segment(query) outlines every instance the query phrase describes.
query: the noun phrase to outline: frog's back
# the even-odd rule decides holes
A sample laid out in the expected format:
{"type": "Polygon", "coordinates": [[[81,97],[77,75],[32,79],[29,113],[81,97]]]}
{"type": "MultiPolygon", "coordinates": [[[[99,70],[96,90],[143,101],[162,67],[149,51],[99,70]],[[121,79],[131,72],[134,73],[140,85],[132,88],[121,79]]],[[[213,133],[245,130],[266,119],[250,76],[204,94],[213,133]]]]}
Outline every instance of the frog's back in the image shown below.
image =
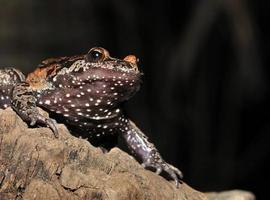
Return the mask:
{"type": "Polygon", "coordinates": [[[1,109],[6,108],[11,105],[11,93],[13,88],[16,84],[21,82],[25,80],[25,76],[18,70],[14,68],[3,68],[5,69],[0,69],[0,107],[1,109]]]}

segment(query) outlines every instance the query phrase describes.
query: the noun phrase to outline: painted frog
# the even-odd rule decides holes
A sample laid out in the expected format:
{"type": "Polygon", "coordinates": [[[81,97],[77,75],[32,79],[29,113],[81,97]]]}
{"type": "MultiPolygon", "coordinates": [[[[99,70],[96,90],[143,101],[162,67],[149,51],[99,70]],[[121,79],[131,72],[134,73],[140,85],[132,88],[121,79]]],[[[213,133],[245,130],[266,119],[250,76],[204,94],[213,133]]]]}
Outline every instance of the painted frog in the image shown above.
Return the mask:
{"type": "Polygon", "coordinates": [[[36,123],[49,126],[52,130],[56,137],[58,137],[58,132],[53,119],[45,116],[39,111],[38,106],[48,111],[53,118],[62,122],[80,135],[86,135],[95,146],[103,146],[110,149],[114,144],[118,135],[122,137],[133,154],[142,164],[146,168],[150,168],[156,171],[157,174],[164,172],[175,181],[177,188],[182,177],[182,172],[175,167],[165,162],[158,151],[145,135],[123,112],[121,107],[123,103],[131,98],[139,89],[141,82],[141,75],[137,65],[137,58],[133,55],[126,56],[123,60],[111,57],[106,49],[99,47],[94,47],[87,54],[78,56],[54,58],[48,59],[42,62],[32,73],[28,74],[26,78],[19,70],[12,68],[0,69],[0,108],[5,108],[11,106],[20,116],[25,121],[29,122],[32,127],[36,123]]]}

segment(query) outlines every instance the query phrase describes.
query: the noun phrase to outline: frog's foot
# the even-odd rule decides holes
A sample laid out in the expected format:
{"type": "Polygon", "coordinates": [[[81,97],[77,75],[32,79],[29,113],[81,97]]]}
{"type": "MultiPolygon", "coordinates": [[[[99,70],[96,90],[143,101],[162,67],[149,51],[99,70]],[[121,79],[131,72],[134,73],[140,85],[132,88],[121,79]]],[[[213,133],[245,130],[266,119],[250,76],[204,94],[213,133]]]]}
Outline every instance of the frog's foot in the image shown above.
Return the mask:
{"type": "Polygon", "coordinates": [[[41,114],[36,105],[37,100],[32,89],[29,84],[25,82],[21,82],[21,83],[16,84],[13,89],[12,96],[12,102],[11,100],[12,107],[20,116],[24,121],[30,122],[31,127],[37,123],[40,123],[49,126],[49,127],[53,132],[56,138],[58,138],[58,131],[53,120],[41,114]]]}
{"type": "Polygon", "coordinates": [[[59,134],[55,124],[55,121],[49,118],[44,116],[38,112],[36,111],[32,111],[31,113],[31,110],[29,114],[28,112],[28,116],[30,120],[30,125],[33,126],[37,123],[40,123],[46,125],[51,129],[54,134],[55,137],[58,138],[59,138],[59,134]]]}
{"type": "Polygon", "coordinates": [[[175,167],[169,164],[164,161],[154,162],[156,161],[147,161],[143,163],[142,164],[142,165],[144,168],[148,168],[155,169],[157,174],[159,175],[162,171],[166,172],[170,177],[170,178],[174,180],[175,182],[176,187],[179,188],[180,180],[181,179],[183,178],[183,175],[181,171],[175,167]]]}

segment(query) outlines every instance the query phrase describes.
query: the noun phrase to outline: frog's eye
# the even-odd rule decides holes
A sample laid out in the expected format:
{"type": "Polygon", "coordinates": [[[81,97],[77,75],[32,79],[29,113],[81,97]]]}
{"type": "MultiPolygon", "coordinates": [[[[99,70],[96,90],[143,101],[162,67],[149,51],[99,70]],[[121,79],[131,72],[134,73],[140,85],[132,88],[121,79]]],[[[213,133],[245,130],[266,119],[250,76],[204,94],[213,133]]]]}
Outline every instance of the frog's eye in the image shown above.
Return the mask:
{"type": "Polygon", "coordinates": [[[103,48],[93,48],[87,53],[86,58],[88,62],[99,62],[104,60],[105,58],[105,53],[103,48]]]}

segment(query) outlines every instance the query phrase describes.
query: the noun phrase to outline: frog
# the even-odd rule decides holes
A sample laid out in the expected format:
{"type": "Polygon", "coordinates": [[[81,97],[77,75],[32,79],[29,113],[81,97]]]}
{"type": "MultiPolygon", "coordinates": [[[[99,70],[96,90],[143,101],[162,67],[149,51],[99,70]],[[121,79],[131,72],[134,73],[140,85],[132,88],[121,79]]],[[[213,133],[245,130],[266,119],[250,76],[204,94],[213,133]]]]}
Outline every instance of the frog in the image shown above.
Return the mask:
{"type": "Polygon", "coordinates": [[[123,139],[132,154],[141,164],[145,168],[154,171],[159,175],[166,174],[169,179],[174,180],[176,187],[178,188],[183,177],[182,173],[179,169],[168,163],[164,160],[155,146],[149,139],[126,114],[123,109],[123,104],[136,94],[140,89],[142,81],[142,74],[138,67],[138,58],[134,55],[129,55],[122,59],[111,57],[107,49],[100,47],[93,47],[85,54],[73,56],[67,56],[47,59],[41,62],[34,71],[25,76],[21,71],[15,68],[6,68],[0,69],[0,108],[3,109],[10,107],[15,110],[20,117],[31,126],[40,125],[49,127],[56,138],[59,138],[59,132],[56,126],[56,121],[62,122],[66,125],[78,135],[87,135],[91,144],[109,149],[114,146],[119,136],[123,139]],[[47,116],[38,109],[42,108],[51,115],[47,116]]]}

